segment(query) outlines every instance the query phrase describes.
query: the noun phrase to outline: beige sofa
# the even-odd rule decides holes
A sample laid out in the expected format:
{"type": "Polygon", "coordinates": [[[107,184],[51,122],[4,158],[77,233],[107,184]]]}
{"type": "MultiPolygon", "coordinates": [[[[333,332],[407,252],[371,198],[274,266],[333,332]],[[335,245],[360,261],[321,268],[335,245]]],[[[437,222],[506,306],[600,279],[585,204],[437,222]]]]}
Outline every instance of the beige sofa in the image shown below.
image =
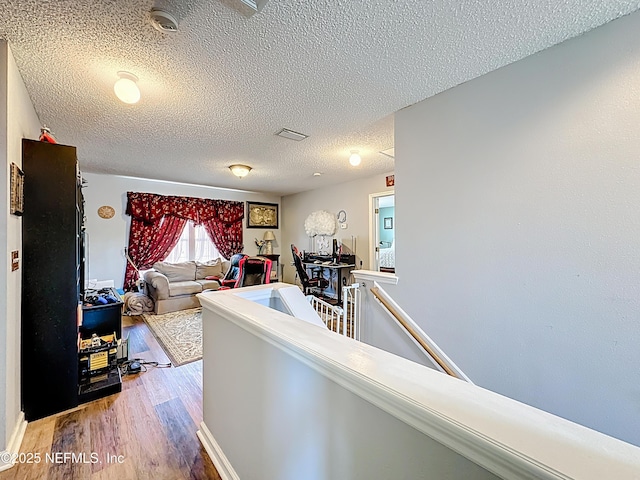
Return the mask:
{"type": "Polygon", "coordinates": [[[144,277],[148,296],[154,300],[154,313],[161,314],[191,308],[195,308],[201,306],[196,295],[204,290],[210,289],[217,290],[220,286],[219,281],[206,277],[223,277],[229,267],[229,262],[221,260],[214,260],[204,263],[191,261],[178,263],[157,262],[153,265],[153,269],[145,272],[144,277]]]}

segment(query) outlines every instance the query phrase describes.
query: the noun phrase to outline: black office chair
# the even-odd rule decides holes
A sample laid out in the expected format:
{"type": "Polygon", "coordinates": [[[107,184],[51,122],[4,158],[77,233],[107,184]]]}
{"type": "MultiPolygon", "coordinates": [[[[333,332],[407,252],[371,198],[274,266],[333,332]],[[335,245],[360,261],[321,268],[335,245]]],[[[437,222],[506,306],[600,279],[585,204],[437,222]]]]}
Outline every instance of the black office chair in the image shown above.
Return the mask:
{"type": "Polygon", "coordinates": [[[306,269],[303,264],[301,255],[297,248],[294,244],[291,244],[291,249],[296,270],[303,287],[303,291],[305,295],[314,292],[311,290],[320,290],[320,295],[323,290],[329,286],[329,281],[323,277],[317,276],[309,279],[306,269]]]}
{"type": "Polygon", "coordinates": [[[238,278],[234,288],[238,288],[247,286],[256,285],[269,284],[272,266],[272,261],[264,257],[257,256],[259,257],[246,257],[240,260],[238,278]]]}

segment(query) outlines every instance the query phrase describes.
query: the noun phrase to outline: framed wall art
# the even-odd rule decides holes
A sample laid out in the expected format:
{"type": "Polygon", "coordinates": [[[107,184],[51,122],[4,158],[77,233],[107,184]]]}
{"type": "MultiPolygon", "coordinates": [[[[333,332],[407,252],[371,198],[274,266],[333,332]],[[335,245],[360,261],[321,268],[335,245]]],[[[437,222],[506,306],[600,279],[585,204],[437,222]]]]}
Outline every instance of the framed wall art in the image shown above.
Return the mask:
{"type": "Polygon", "coordinates": [[[251,202],[247,202],[247,228],[278,228],[278,204],[251,202]]]}
{"type": "Polygon", "coordinates": [[[21,216],[23,215],[24,207],[24,173],[15,163],[11,163],[10,178],[10,213],[14,215],[21,216]]]}
{"type": "Polygon", "coordinates": [[[384,220],[384,229],[393,229],[393,217],[385,217],[384,220]]]}

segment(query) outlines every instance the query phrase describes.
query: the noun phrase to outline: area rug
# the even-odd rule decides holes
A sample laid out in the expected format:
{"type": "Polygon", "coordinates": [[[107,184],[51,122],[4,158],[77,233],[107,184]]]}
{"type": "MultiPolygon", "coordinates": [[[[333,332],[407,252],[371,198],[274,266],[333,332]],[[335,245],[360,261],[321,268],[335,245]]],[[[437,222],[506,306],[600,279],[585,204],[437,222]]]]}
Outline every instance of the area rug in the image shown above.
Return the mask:
{"type": "Polygon", "coordinates": [[[202,323],[201,308],[195,308],[160,315],[148,314],[141,315],[144,320],[174,366],[179,366],[202,359],[202,323]]]}

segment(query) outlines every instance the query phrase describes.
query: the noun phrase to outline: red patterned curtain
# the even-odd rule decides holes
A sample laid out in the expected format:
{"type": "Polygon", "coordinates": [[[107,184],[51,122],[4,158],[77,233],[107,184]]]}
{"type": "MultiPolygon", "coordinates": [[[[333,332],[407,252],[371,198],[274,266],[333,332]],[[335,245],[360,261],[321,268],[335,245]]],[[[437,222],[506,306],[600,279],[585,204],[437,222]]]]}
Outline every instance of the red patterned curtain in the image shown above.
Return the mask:
{"type": "Polygon", "coordinates": [[[210,218],[205,218],[205,211],[201,219],[201,223],[218,250],[223,257],[230,259],[232,255],[243,251],[243,235],[242,220],[244,216],[244,206],[242,202],[231,202],[219,200],[212,200],[213,206],[206,212],[210,218]]]}
{"type": "Polygon", "coordinates": [[[131,289],[137,278],[136,269],[150,268],[155,262],[163,260],[175,246],[187,221],[191,220],[197,224],[202,224],[213,242],[224,257],[228,258],[235,253],[240,253],[243,249],[242,219],[244,218],[244,203],[240,202],[173,196],[167,196],[145,193],[127,192],[128,200],[126,213],[132,217],[128,251],[130,257],[136,268],[127,262],[124,285],[124,289],[131,289]]]}
{"type": "MultiPolygon", "coordinates": [[[[153,264],[166,258],[177,243],[181,235],[187,220],[183,218],[172,216],[166,216],[153,223],[149,224],[132,217],[129,240],[128,253],[129,257],[138,270],[151,268],[153,264]]],[[[125,274],[124,289],[129,291],[134,285],[138,278],[138,273],[131,263],[127,262],[125,274]]]]}

